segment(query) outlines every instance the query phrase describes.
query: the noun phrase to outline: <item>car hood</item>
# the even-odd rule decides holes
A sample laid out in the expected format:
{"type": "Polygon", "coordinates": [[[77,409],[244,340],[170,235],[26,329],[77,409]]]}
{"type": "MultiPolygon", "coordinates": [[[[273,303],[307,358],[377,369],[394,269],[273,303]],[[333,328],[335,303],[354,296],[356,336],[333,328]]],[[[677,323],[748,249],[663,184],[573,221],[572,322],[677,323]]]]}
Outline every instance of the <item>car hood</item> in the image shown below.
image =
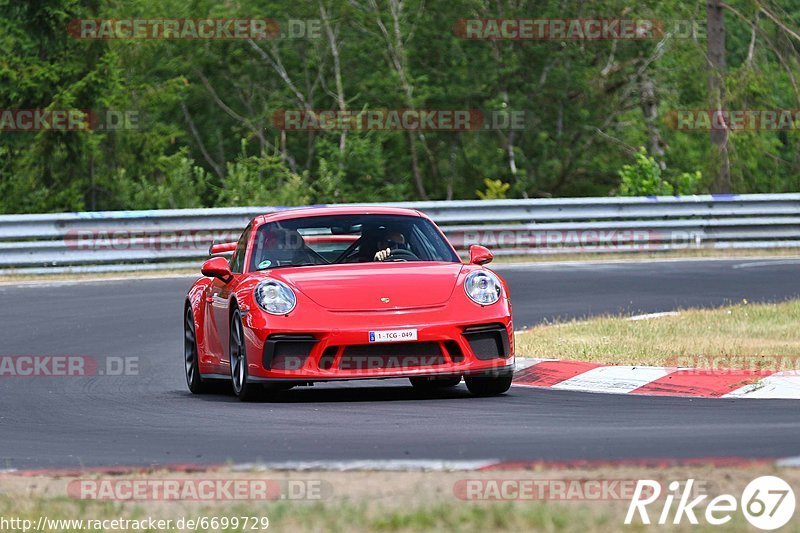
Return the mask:
{"type": "Polygon", "coordinates": [[[446,303],[452,294],[463,266],[459,263],[389,262],[310,267],[284,268],[270,272],[270,277],[284,281],[321,306],[334,311],[364,311],[397,309],[434,306],[446,303]]]}

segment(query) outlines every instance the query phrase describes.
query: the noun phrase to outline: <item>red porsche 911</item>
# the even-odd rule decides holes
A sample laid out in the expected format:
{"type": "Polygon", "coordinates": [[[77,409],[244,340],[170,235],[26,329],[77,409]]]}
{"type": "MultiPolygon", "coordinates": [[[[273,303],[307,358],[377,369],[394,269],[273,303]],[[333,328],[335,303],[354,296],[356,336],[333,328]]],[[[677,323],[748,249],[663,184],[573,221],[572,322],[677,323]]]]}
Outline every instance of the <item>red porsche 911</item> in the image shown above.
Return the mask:
{"type": "Polygon", "coordinates": [[[463,377],[472,394],[487,396],[505,393],[510,387],[514,365],[513,325],[508,288],[504,280],[483,266],[492,260],[491,252],[481,246],[471,246],[469,264],[464,264],[437,226],[426,216],[415,210],[385,207],[335,207],[288,210],[254,218],[236,243],[214,244],[211,249],[212,258],[202,265],[202,276],[188,292],[184,314],[186,379],[191,393],[205,392],[212,380],[229,380],[237,397],[246,401],[264,393],[323,381],[365,379],[409,378],[415,388],[426,390],[457,386],[463,377]]]}

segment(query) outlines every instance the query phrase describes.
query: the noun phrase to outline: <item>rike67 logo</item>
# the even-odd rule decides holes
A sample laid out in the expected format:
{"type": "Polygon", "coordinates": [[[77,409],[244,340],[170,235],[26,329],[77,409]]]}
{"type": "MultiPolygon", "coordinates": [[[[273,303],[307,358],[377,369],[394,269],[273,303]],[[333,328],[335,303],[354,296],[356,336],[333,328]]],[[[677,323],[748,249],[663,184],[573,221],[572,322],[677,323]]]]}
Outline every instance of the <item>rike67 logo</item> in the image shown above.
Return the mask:
{"type": "MultiPolygon", "coordinates": [[[[689,479],[682,485],[678,480],[669,483],[667,492],[655,523],[662,525],[669,523],[676,525],[686,522],[695,525],[700,523],[698,517],[710,525],[723,525],[729,522],[735,513],[741,511],[748,522],[753,526],[762,530],[775,530],[787,524],[794,514],[796,502],[794,492],[788,483],[776,476],[762,476],[751,481],[744,489],[739,499],[730,494],[719,495],[704,504],[708,494],[703,494],[692,498],[695,479],[689,479]]],[[[637,514],[642,524],[651,524],[650,510],[658,512],[663,489],[660,482],[653,480],[638,480],[624,523],[628,525],[633,523],[637,514]]]]}

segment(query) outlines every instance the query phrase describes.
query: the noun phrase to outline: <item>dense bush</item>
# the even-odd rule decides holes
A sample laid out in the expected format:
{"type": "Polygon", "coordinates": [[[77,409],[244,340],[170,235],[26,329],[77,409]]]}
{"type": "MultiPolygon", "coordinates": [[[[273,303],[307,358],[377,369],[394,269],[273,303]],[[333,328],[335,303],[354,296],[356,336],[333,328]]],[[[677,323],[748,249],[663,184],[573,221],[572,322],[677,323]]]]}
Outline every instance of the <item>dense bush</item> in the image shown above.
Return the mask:
{"type": "MultiPolygon", "coordinates": [[[[4,109],[124,110],[136,113],[138,124],[119,130],[2,132],[0,140],[0,212],[15,212],[403,200],[635,194],[684,194],[714,191],[721,162],[705,131],[679,131],[669,119],[679,109],[709,109],[709,91],[706,40],[665,34],[655,39],[580,41],[465,40],[459,36],[456,21],[466,18],[645,18],[706,21],[705,3],[604,0],[588,3],[538,2],[534,13],[524,3],[465,0],[432,3],[419,0],[290,2],[285,0],[192,1],[112,0],[0,0],[0,100],[4,109]],[[273,18],[285,27],[289,19],[319,21],[319,33],[302,38],[250,42],[243,40],[81,40],[67,34],[69,21],[82,18],[191,18],[204,17],[273,18]],[[355,110],[404,109],[480,110],[490,123],[524,113],[521,129],[502,125],[466,131],[281,131],[273,117],[282,110],[355,110]]],[[[757,3],[735,0],[726,5],[726,107],[733,109],[798,109],[800,6],[788,0],[757,3]],[[755,14],[768,9],[773,18],[755,14]]],[[[800,141],[796,128],[785,131],[733,132],[727,144],[733,192],[779,192],[800,190],[800,141]]]]}

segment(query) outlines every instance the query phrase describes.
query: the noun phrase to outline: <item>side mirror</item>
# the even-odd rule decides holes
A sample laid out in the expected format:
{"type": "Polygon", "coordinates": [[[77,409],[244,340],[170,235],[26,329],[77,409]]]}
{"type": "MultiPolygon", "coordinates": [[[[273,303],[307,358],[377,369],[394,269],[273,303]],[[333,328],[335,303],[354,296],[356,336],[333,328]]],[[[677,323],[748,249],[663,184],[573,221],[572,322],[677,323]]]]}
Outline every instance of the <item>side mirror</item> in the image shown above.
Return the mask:
{"type": "Polygon", "coordinates": [[[478,245],[471,245],[469,249],[470,254],[469,263],[477,265],[484,265],[490,263],[493,259],[493,254],[486,248],[482,246],[478,245]]]}
{"type": "Polygon", "coordinates": [[[223,257],[215,257],[206,261],[201,268],[201,273],[205,276],[222,279],[226,283],[231,280],[233,276],[227,260],[223,257]]]}

